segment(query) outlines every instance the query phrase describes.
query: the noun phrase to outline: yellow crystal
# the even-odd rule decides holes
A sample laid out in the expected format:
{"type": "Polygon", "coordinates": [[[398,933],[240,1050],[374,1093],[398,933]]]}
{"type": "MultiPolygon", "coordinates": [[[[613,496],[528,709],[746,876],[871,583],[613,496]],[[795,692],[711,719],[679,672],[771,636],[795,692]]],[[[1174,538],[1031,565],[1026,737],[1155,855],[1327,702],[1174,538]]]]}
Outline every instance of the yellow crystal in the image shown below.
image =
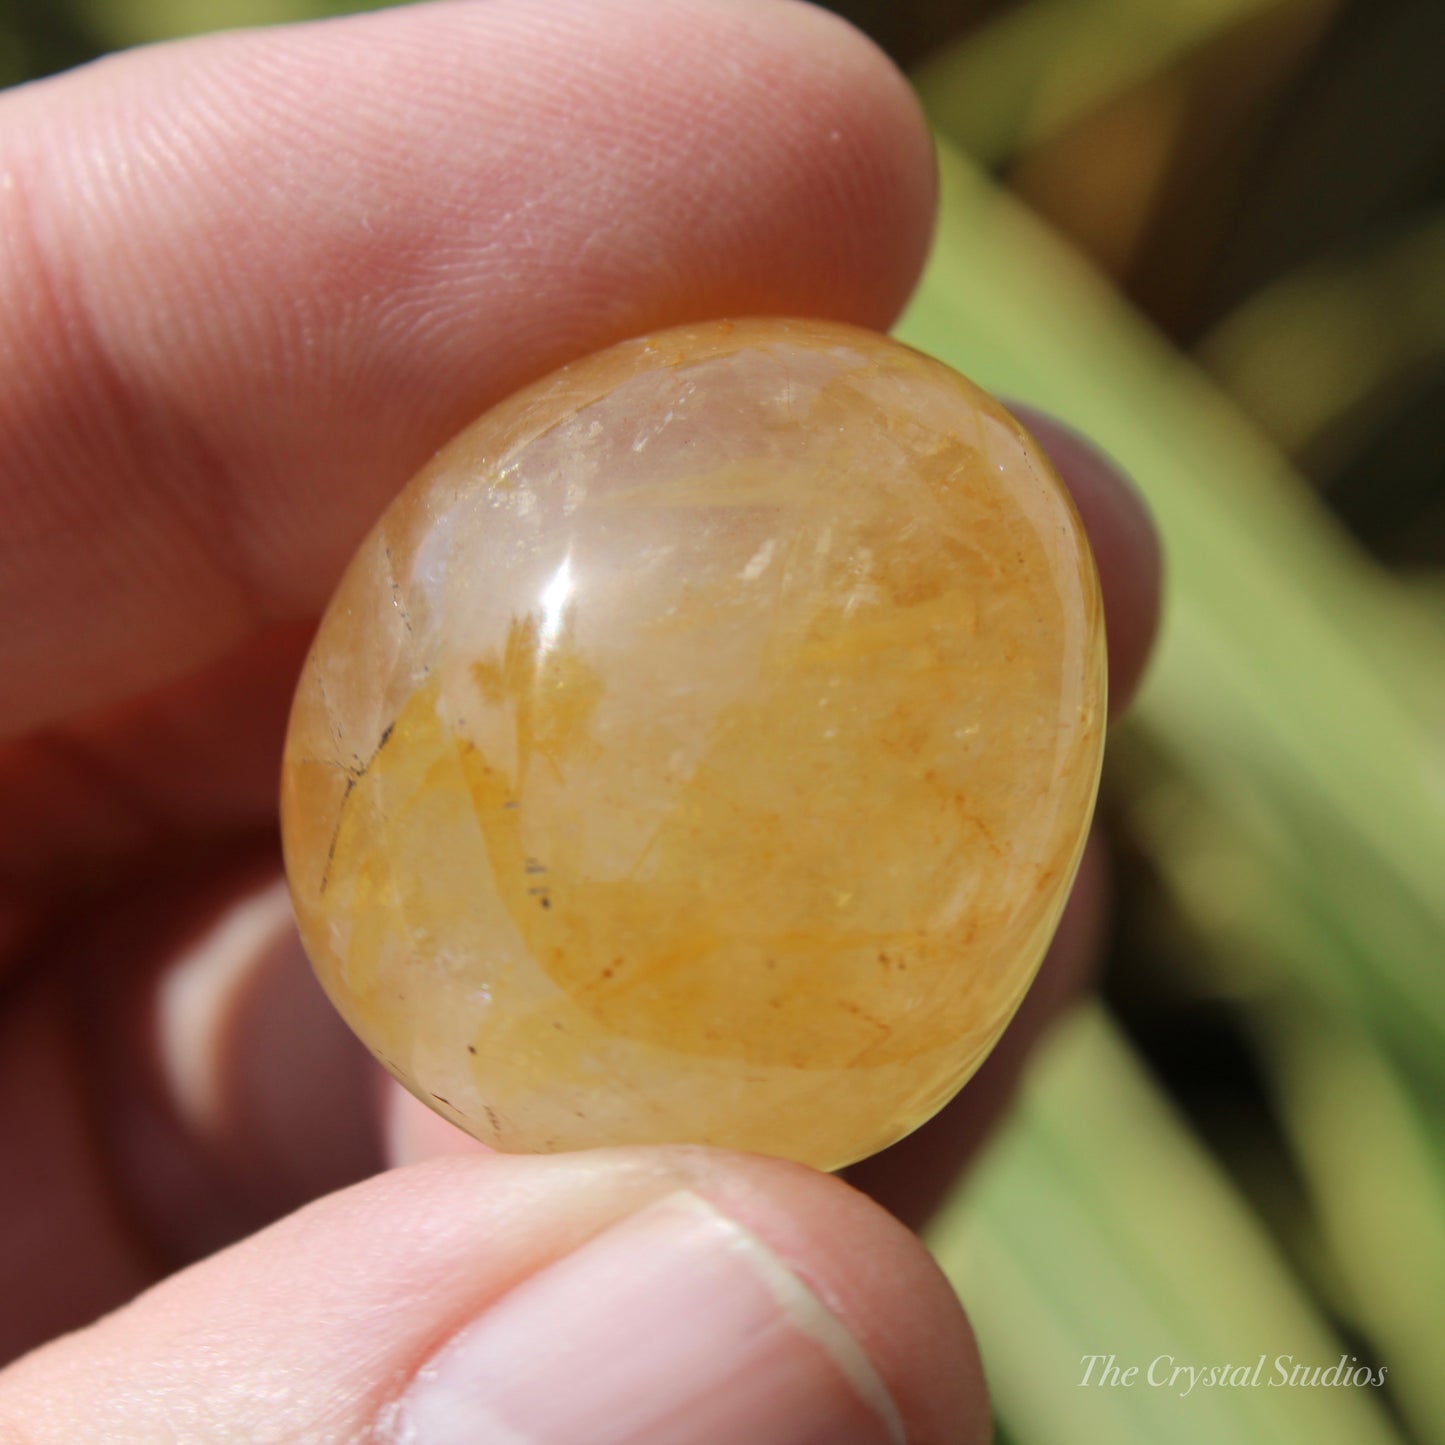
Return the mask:
{"type": "Polygon", "coordinates": [[[983,1059],[1021,999],[1053,931],[1078,859],[1096,791],[1105,703],[1102,611],[1092,561],[1072,504],[1037,446],[997,403],[942,365],[873,333],[826,323],[758,320],[681,328],[621,345],[539,381],[469,427],[404,490],[360,549],[322,622],[297,691],[284,762],[282,812],[287,866],[303,938],[324,986],[352,1026],[409,1090],[501,1150],[549,1151],[612,1143],[705,1142],[838,1167],[898,1139],[939,1109],[983,1059]]]}

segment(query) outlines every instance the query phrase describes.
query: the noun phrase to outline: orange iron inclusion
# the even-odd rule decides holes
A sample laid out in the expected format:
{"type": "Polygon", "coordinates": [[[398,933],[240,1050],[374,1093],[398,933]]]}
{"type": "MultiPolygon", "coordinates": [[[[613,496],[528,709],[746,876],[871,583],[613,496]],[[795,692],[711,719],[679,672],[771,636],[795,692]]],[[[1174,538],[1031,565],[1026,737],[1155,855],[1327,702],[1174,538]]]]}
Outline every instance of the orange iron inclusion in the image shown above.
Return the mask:
{"type": "Polygon", "coordinates": [[[998,403],[943,365],[880,335],[830,323],[751,319],[686,327],[636,339],[571,365],[515,395],[464,431],[402,491],[359,550],[323,619],[298,687],[285,751],[281,806],[287,868],[303,940],[324,987],[352,1027],[409,1090],[489,1145],[512,1152],[685,1141],[768,1153],[833,1169],[880,1149],[931,1117],[978,1067],[1015,1010],[1053,933],[1079,858],[1096,793],[1105,716],[1104,622],[1094,565],[1075,510],[1039,447],[998,403]]]}

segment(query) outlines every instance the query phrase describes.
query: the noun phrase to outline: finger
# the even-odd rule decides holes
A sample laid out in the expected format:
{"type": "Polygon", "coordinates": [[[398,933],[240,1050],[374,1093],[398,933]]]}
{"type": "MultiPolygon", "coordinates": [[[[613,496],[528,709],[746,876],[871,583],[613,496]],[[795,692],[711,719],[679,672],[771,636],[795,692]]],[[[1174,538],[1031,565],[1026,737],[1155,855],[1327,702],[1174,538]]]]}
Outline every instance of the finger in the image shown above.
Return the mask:
{"type": "Polygon", "coordinates": [[[0,1375],[0,1422],[32,1445],[164,1439],[335,1442],[369,1438],[420,1440],[433,1445],[496,1439],[629,1445],[702,1445],[706,1442],[950,1442],[988,1439],[988,1419],[974,1343],[952,1293],[915,1238],[875,1206],[839,1182],[792,1165],[701,1150],[631,1150],[549,1158],[457,1157],[386,1174],[319,1203],[168,1281],[90,1329],[57,1342],[0,1375]]]}
{"type": "Polygon", "coordinates": [[[1023,405],[1011,408],[1040,442],[1068,488],[1082,519],[1097,563],[1104,606],[1108,648],[1110,717],[1117,717],[1131,700],[1145,669],[1159,624],[1162,560],[1157,534],[1141,495],[1110,460],[1089,441],[1054,418],[1023,405]]]}
{"type": "Polygon", "coordinates": [[[274,849],[249,847],[235,857],[168,858],[160,881],[52,939],[54,965],[31,970],[8,989],[0,1019],[0,1239],[0,1362],[62,1330],[81,1326],[171,1269],[221,1247],[323,1193],[364,1177],[382,1164],[374,1099],[380,1070],[329,1004],[302,956],[274,849]]]}
{"type": "MultiPolygon", "coordinates": [[[[0,1364],[56,1333],[85,1322],[128,1297],[154,1277],[152,1262],[115,1200],[103,1157],[93,1148],[87,1092],[77,1062],[75,1035],[55,981],[49,978],[0,1013],[0,1217],[0,1364]]],[[[6,1439],[5,1416],[0,1408],[0,1440],[6,1439]]]]}
{"type": "Polygon", "coordinates": [[[867,40],[819,10],[775,0],[494,0],[399,9],[331,23],[217,37],[125,55],[0,99],[0,612],[0,736],[114,701],[205,665],[268,622],[315,615],[364,530],[421,460],[486,406],[565,359],[654,327],[711,314],[793,311],[886,326],[912,286],[926,246],[933,202],[932,147],[907,85],[867,40]]]}
{"type": "Polygon", "coordinates": [[[312,628],[308,625],[269,630],[250,640],[219,665],[206,668],[153,694],[0,747],[0,793],[5,823],[0,829],[0,974],[61,900],[81,894],[92,900],[119,885],[138,857],[174,844],[177,837],[224,830],[236,833],[274,828],[276,783],[286,714],[312,628]]]}

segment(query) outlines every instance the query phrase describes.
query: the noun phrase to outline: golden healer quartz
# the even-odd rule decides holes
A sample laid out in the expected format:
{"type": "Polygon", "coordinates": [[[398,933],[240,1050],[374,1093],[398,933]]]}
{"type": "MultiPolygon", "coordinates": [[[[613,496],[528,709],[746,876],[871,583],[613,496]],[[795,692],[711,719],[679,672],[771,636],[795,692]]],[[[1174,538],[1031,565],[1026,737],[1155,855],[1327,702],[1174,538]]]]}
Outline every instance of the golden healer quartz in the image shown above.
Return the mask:
{"type": "Polygon", "coordinates": [[[296,694],[284,760],[282,815],[287,868],[303,939],[326,990],[354,1029],[407,1088],[482,1141],[506,1151],[551,1151],[614,1143],[703,1142],[840,1167],[908,1133],[940,1107],[982,1061],[1021,999],[1049,942],[1077,864],[1097,787],[1105,704],[1104,630],[1095,569],[1075,511],[1039,448],[1000,405],[946,367],[882,336],[830,323],[755,319],[684,327],[615,346],[532,385],[472,424],[405,488],[360,548],[320,626],[296,694]]]}

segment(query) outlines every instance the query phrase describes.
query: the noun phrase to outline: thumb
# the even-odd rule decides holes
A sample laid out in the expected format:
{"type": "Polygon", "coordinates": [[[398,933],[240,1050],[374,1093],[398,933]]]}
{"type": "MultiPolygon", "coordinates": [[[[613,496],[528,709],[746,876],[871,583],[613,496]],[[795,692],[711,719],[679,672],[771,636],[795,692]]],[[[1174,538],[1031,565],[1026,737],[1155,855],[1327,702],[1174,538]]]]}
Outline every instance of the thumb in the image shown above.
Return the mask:
{"type": "Polygon", "coordinates": [[[89,1328],[48,1345],[0,1374],[0,1437],[39,1445],[142,1441],[348,1442],[365,1439],[432,1445],[675,1445],[981,1441],[989,1436],[983,1385],[969,1329],[950,1291],[914,1236],[842,1182],[787,1163],[701,1150],[615,1150],[560,1157],[456,1156],[390,1172],[327,1198],[163,1283],[89,1328]]]}

